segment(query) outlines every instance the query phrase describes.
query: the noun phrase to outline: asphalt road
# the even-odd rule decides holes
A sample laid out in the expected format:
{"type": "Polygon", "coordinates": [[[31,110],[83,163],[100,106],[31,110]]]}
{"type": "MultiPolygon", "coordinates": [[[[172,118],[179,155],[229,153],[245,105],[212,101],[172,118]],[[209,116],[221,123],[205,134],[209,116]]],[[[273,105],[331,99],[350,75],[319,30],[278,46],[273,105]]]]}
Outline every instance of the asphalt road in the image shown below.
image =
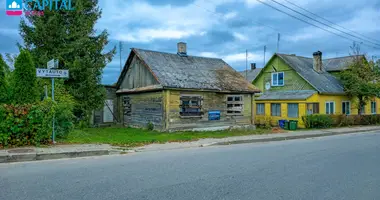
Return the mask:
{"type": "Polygon", "coordinates": [[[163,200],[205,199],[258,200],[276,199],[292,200],[296,199],[309,200],[317,199],[326,200],[371,200],[380,199],[380,132],[288,141],[224,146],[156,152],[151,152],[117,156],[109,156],[80,159],[56,160],[36,162],[5,164],[0,164],[0,200],[27,199],[46,200],[60,200],[83,199],[93,200],[108,199],[125,199],[138,200],[142,199],[163,200]]]}

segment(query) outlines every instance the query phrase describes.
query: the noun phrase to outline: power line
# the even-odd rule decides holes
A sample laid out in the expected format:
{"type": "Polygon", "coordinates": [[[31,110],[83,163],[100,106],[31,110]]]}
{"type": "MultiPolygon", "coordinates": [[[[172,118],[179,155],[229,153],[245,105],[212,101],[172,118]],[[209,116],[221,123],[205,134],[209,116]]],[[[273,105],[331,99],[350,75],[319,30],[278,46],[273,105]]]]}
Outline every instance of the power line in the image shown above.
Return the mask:
{"type": "Polygon", "coordinates": [[[362,36],[362,37],[370,39],[377,42],[380,42],[380,41],[370,37],[364,35],[360,33],[349,29],[342,26],[327,19],[306,9],[294,3],[287,0],[283,0],[290,4],[310,14],[314,16],[322,19],[336,26],[346,30],[352,33],[356,33],[358,35],[362,36]]]}
{"type": "Polygon", "coordinates": [[[345,36],[343,36],[339,34],[324,28],[311,23],[305,20],[290,14],[276,7],[262,1],[258,0],[257,1],[270,7],[274,9],[291,17],[296,19],[313,26],[315,27],[323,30],[333,34],[339,37],[347,39],[347,40],[357,42],[373,48],[380,49],[379,47],[372,46],[364,43],[362,42],[356,41],[345,36]]]}
{"type": "Polygon", "coordinates": [[[335,30],[350,36],[358,39],[366,41],[375,45],[378,45],[380,48],[380,44],[374,43],[372,41],[358,37],[354,35],[331,26],[330,25],[315,19],[309,16],[291,8],[275,0],[270,0],[273,2],[288,9],[305,17],[316,22],[324,25],[335,30]]]}

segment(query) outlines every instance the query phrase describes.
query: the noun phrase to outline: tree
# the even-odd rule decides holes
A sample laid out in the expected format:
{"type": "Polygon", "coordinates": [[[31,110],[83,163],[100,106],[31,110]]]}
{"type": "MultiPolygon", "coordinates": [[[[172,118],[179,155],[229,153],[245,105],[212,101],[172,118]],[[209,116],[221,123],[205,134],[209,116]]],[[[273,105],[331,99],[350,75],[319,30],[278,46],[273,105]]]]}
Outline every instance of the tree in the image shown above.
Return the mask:
{"type": "Polygon", "coordinates": [[[9,86],[8,81],[9,71],[9,67],[5,62],[3,59],[2,55],[0,53],[0,104],[3,103],[7,103],[9,100],[9,86]]]}
{"type": "Polygon", "coordinates": [[[47,61],[51,59],[59,59],[59,68],[70,70],[70,78],[63,83],[67,89],[75,99],[76,103],[75,109],[77,116],[86,116],[93,110],[103,105],[105,94],[104,88],[100,87],[102,74],[104,68],[111,60],[115,52],[115,48],[107,52],[103,51],[108,42],[108,35],[107,31],[98,32],[93,29],[96,22],[101,16],[101,11],[98,6],[98,0],[72,0],[72,6],[76,9],[71,11],[66,10],[52,11],[45,9],[43,17],[35,16],[27,16],[26,20],[22,20],[20,24],[20,31],[25,43],[26,48],[30,50],[38,66],[45,66],[47,61]]]}
{"type": "Polygon", "coordinates": [[[364,56],[360,54],[360,47],[354,44],[351,48],[353,52],[354,59],[351,65],[345,71],[341,72],[341,80],[344,86],[344,90],[348,96],[352,98],[357,99],[358,103],[359,116],[362,112],[362,107],[366,105],[369,100],[374,97],[380,97],[380,73],[379,68],[375,67],[375,63],[371,61],[369,63],[364,56]]]}
{"type": "Polygon", "coordinates": [[[21,50],[21,51],[17,58],[15,62],[15,69],[13,73],[12,86],[12,99],[13,103],[18,104],[23,104],[32,103],[36,102],[39,98],[39,93],[37,85],[37,80],[35,66],[31,54],[26,50],[21,50]]]}

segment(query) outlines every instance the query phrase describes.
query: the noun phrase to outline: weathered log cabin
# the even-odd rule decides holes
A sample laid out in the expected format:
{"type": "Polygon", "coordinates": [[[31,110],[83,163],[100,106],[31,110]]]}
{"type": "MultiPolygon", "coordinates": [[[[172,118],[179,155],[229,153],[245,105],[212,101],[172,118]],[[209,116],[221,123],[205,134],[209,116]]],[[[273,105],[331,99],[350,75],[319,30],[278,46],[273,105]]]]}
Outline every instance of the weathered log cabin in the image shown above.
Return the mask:
{"type": "Polygon", "coordinates": [[[187,55],[186,44],[181,42],[177,44],[178,52],[174,54],[133,48],[125,64],[117,83],[116,88],[118,115],[119,120],[126,126],[146,127],[150,123],[154,124],[154,129],[163,131],[170,130],[190,130],[212,128],[220,129],[239,126],[254,127],[252,106],[254,93],[261,92],[225,62],[221,59],[193,56],[187,55]]]}

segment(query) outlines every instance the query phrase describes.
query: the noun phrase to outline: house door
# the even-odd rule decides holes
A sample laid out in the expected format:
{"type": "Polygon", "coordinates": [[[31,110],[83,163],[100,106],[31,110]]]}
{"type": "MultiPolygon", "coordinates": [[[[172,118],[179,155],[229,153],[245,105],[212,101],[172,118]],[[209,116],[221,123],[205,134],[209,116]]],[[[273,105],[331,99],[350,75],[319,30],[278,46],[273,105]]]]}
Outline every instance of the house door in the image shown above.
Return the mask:
{"type": "Polygon", "coordinates": [[[109,123],[113,122],[113,100],[106,100],[105,103],[103,110],[103,119],[104,123],[109,123]]]}

